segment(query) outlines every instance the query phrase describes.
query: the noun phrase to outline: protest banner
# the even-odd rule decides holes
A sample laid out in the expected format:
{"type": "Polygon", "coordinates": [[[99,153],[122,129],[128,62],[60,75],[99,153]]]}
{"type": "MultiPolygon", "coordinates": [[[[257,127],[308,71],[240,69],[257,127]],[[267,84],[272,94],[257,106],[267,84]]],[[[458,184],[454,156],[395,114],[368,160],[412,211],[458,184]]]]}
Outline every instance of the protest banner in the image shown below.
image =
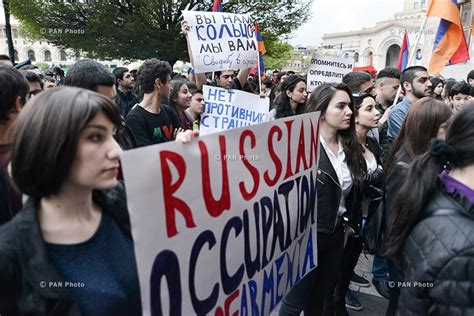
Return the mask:
{"type": "Polygon", "coordinates": [[[310,92],[315,88],[323,83],[338,83],[342,82],[342,78],[348,73],[352,71],[354,63],[354,58],[344,58],[320,55],[316,54],[312,57],[310,65],[307,72],[308,90],[310,92]]]}
{"type": "Polygon", "coordinates": [[[269,102],[269,98],[262,98],[257,95],[238,90],[234,90],[205,85],[203,88],[203,95],[205,102],[205,106],[204,111],[201,116],[200,129],[200,135],[203,136],[212,133],[251,125],[266,122],[268,116],[269,102]]]}
{"type": "Polygon", "coordinates": [[[251,17],[246,14],[237,14],[218,12],[205,12],[183,11],[183,19],[187,22],[190,27],[188,34],[188,39],[191,52],[193,67],[196,73],[230,70],[254,67],[258,60],[258,54],[255,34],[251,17]]]}
{"type": "Polygon", "coordinates": [[[172,142],[126,151],[121,158],[123,168],[139,275],[144,315],[237,315],[268,315],[290,289],[305,275],[317,266],[316,189],[317,166],[319,157],[319,112],[315,112],[200,137],[187,144],[172,142]]]}

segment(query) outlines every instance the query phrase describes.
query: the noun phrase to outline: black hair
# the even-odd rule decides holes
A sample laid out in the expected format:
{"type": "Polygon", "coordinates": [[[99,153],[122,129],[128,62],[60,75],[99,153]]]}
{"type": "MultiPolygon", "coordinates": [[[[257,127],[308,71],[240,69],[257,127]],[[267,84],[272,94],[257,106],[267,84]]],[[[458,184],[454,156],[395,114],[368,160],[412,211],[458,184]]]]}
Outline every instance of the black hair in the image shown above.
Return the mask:
{"type": "Polygon", "coordinates": [[[371,98],[375,100],[374,96],[373,96],[370,94],[364,92],[357,94],[353,94],[354,106],[355,110],[356,110],[354,114],[356,115],[354,116],[358,116],[358,112],[365,98],[371,98]]]}
{"type": "Polygon", "coordinates": [[[474,79],[474,69],[470,71],[467,76],[467,82],[469,82],[469,79],[474,79]]]}
{"type": "MultiPolygon", "coordinates": [[[[349,128],[337,132],[341,139],[348,167],[352,174],[357,185],[362,185],[363,179],[364,158],[361,149],[356,133],[355,115],[351,115],[349,128]]],[[[349,86],[343,83],[324,83],[312,91],[305,108],[305,112],[309,113],[317,111],[321,111],[321,115],[325,115],[327,109],[330,103],[337,91],[344,91],[349,96],[350,100],[349,107],[354,114],[355,110],[353,97],[349,86]]]]}
{"type": "Polygon", "coordinates": [[[430,145],[431,149],[415,160],[414,160],[409,169],[405,180],[398,193],[396,201],[393,208],[389,213],[385,256],[393,260],[397,261],[402,251],[404,244],[413,228],[418,222],[424,208],[428,203],[439,186],[438,176],[445,166],[449,165],[453,168],[463,168],[474,164],[474,106],[466,106],[456,114],[447,130],[446,141],[432,140],[430,145]]]}
{"type": "Polygon", "coordinates": [[[450,90],[449,95],[451,98],[458,94],[461,94],[469,96],[470,94],[471,86],[468,84],[464,82],[459,82],[455,84],[454,84],[450,90]]]}
{"type": "Polygon", "coordinates": [[[93,60],[84,59],[76,62],[69,70],[65,78],[64,85],[69,86],[78,87],[94,91],[97,91],[99,85],[109,86],[113,86],[115,82],[115,78],[108,70],[105,66],[98,62],[93,60]]]}
{"type": "Polygon", "coordinates": [[[359,71],[355,72],[352,72],[348,73],[343,77],[342,82],[348,86],[352,93],[359,93],[361,85],[367,82],[368,81],[373,79],[371,75],[366,72],[359,71]]]}
{"type": "Polygon", "coordinates": [[[43,78],[44,81],[42,82],[47,81],[54,83],[56,82],[54,78],[48,75],[45,75],[43,78]]]}
{"type": "Polygon", "coordinates": [[[20,70],[25,77],[29,83],[36,82],[40,85],[41,89],[43,89],[44,84],[41,77],[35,73],[31,71],[28,71],[20,70]]]}
{"type": "Polygon", "coordinates": [[[11,60],[8,55],[2,54],[0,54],[0,60],[7,60],[11,61],[11,60]]]}
{"type": "Polygon", "coordinates": [[[381,70],[378,73],[375,79],[378,80],[378,79],[387,78],[391,78],[400,80],[401,75],[401,71],[397,68],[395,67],[386,67],[381,70]]]}
{"type": "Polygon", "coordinates": [[[30,70],[39,69],[38,67],[34,65],[28,64],[29,65],[25,65],[19,68],[19,70],[30,70]]]}
{"type": "Polygon", "coordinates": [[[276,98],[274,102],[276,111],[276,115],[275,118],[280,118],[292,116],[296,114],[300,114],[304,112],[305,103],[298,104],[294,114],[291,108],[290,101],[286,91],[293,91],[298,83],[302,82],[306,83],[304,79],[297,75],[289,75],[281,84],[281,94],[276,98]]]}
{"type": "Polygon", "coordinates": [[[178,107],[175,101],[174,100],[178,94],[180,89],[183,85],[187,85],[187,80],[177,79],[176,80],[172,80],[170,81],[170,85],[171,89],[169,94],[168,105],[179,114],[180,109],[178,107]]]}
{"type": "MultiPolygon", "coordinates": [[[[189,89],[191,94],[193,95],[197,92],[195,91],[198,90],[196,83],[190,80],[186,80],[188,79],[184,80],[186,81],[186,85],[188,86],[188,90],[189,89]]],[[[202,94],[202,90],[198,89],[201,91],[200,94],[201,92],[202,94]]]]}
{"type": "Polygon", "coordinates": [[[20,71],[10,66],[4,64],[0,64],[0,122],[7,122],[9,119],[11,114],[15,107],[16,100],[19,96],[22,104],[26,103],[26,98],[29,91],[29,86],[28,82],[24,76],[22,75],[20,71]]]}
{"type": "Polygon", "coordinates": [[[79,138],[81,132],[88,122],[102,111],[118,129],[121,123],[121,117],[118,108],[113,101],[97,93],[83,89],[71,87],[54,87],[39,94],[33,99],[28,104],[21,112],[17,120],[14,138],[12,146],[12,173],[13,179],[20,191],[33,198],[38,199],[58,193],[63,182],[67,178],[76,155],[79,138]]]}
{"type": "Polygon", "coordinates": [[[411,83],[409,84],[413,85],[413,81],[415,77],[417,72],[422,71],[428,72],[426,68],[422,66],[410,66],[412,67],[408,67],[404,70],[402,72],[400,79],[400,84],[402,88],[402,90],[406,95],[406,90],[403,84],[406,82],[411,83]]]}
{"type": "Polygon", "coordinates": [[[114,69],[113,72],[112,72],[115,77],[116,81],[115,82],[118,87],[118,80],[123,80],[123,77],[126,72],[130,72],[129,71],[126,67],[118,67],[114,69]]]}
{"type": "Polygon", "coordinates": [[[139,86],[142,93],[153,93],[155,85],[155,80],[158,79],[164,84],[166,84],[168,79],[168,75],[172,75],[172,68],[168,62],[159,60],[155,58],[153,58],[144,61],[142,65],[139,68],[137,75],[137,81],[139,86]]]}

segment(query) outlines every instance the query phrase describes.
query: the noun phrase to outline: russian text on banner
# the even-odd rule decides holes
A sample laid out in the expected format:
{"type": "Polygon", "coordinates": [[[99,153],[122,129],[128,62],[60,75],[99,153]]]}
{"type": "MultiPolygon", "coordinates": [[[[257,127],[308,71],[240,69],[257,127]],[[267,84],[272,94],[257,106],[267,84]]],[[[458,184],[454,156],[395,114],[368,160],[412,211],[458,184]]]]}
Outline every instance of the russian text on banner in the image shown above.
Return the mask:
{"type": "Polygon", "coordinates": [[[122,157],[126,187],[140,281],[144,315],[236,315],[268,315],[297,282],[317,265],[316,196],[316,181],[319,152],[319,113],[310,113],[200,137],[187,144],[175,142],[141,148],[125,152],[122,157]]]}
{"type": "Polygon", "coordinates": [[[220,12],[206,12],[182,11],[184,20],[189,23],[190,29],[188,35],[189,44],[193,61],[193,67],[197,73],[248,68],[253,67],[257,62],[257,46],[251,16],[244,14],[235,14],[220,12]]]}
{"type": "Polygon", "coordinates": [[[201,136],[225,130],[247,126],[260,123],[267,121],[269,102],[269,98],[262,98],[257,95],[237,90],[227,89],[205,85],[203,88],[203,94],[205,102],[204,112],[201,116],[200,131],[201,136]]]}
{"type": "Polygon", "coordinates": [[[316,54],[312,57],[310,65],[307,72],[308,91],[311,91],[318,86],[324,83],[338,83],[342,82],[342,77],[353,70],[354,60],[351,58],[343,58],[316,54]]]}

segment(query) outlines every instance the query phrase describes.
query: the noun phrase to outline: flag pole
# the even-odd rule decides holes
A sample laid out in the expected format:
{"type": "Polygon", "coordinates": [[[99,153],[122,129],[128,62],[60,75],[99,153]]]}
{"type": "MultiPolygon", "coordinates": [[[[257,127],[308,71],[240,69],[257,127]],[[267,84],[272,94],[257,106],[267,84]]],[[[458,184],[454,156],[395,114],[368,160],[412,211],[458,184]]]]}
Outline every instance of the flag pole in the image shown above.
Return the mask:
{"type": "MultiPolygon", "coordinates": [[[[409,54],[409,59],[406,68],[410,67],[416,54],[416,49],[420,39],[425,26],[427,20],[427,16],[425,15],[422,21],[422,23],[419,31],[416,38],[413,48],[409,54]]],[[[401,92],[401,85],[400,85],[396,95],[393,103],[392,106],[393,106],[398,103],[397,102],[401,92]]]]}

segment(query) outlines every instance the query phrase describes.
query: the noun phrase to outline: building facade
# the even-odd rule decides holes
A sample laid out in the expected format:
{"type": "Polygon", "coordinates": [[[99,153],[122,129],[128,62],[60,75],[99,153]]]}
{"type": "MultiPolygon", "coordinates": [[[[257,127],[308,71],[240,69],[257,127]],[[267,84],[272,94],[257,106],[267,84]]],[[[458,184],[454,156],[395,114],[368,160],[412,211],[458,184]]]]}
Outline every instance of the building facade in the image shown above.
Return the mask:
{"type": "MultiPolygon", "coordinates": [[[[355,31],[325,34],[323,37],[322,50],[342,57],[354,57],[355,67],[373,66],[377,71],[387,66],[396,66],[401,47],[405,30],[406,30],[412,48],[418,35],[428,4],[428,0],[405,0],[403,11],[394,14],[393,18],[387,21],[377,22],[375,26],[355,31]]],[[[427,66],[430,58],[435,36],[440,20],[429,18],[421,34],[415,56],[414,64],[427,66]]],[[[473,8],[470,1],[461,0],[457,2],[462,6],[460,11],[466,38],[470,48],[470,55],[474,56],[473,44],[471,38],[472,15],[473,8]]],[[[442,75],[459,79],[463,79],[469,70],[474,69],[474,65],[471,61],[465,64],[451,65],[443,70],[442,75]]]]}

